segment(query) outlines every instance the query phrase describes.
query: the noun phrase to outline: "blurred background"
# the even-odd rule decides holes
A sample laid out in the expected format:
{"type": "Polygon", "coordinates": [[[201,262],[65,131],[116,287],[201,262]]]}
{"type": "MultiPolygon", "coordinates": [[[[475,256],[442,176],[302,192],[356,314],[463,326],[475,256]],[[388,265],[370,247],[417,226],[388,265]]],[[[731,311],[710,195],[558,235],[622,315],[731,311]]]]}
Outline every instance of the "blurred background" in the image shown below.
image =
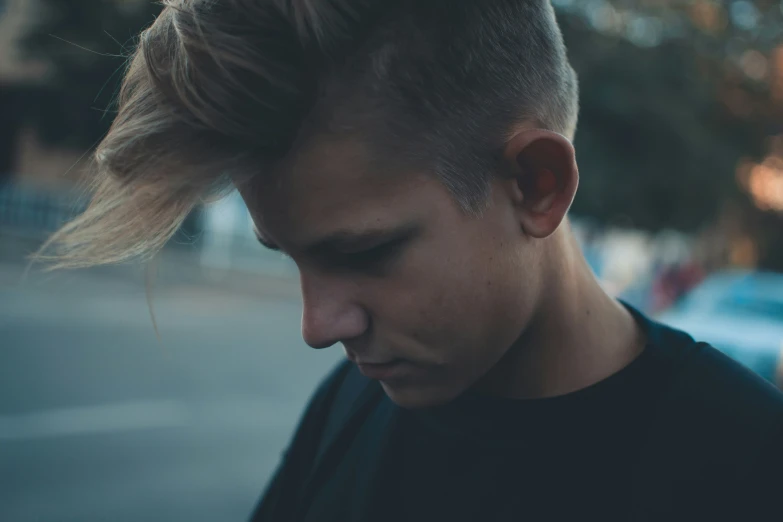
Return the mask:
{"type": "MultiPolygon", "coordinates": [[[[299,335],[299,297],[295,271],[284,259],[257,246],[246,211],[236,195],[194,213],[152,266],[123,265],[69,273],[25,272],[25,258],[51,232],[86,204],[79,188],[89,152],[108,128],[125,59],[141,29],[149,24],[161,7],[146,0],[0,0],[0,518],[3,522],[245,520],[264,486],[316,381],[340,358],[340,350],[307,350],[299,335]],[[147,305],[153,305],[159,329],[157,337],[147,305]],[[149,304],[144,287],[154,275],[149,304]]],[[[574,225],[592,268],[609,291],[667,323],[679,326],[708,341],[775,384],[783,378],[783,0],[554,0],[582,89],[582,116],[576,143],[583,181],[573,212],[574,225]]]]}

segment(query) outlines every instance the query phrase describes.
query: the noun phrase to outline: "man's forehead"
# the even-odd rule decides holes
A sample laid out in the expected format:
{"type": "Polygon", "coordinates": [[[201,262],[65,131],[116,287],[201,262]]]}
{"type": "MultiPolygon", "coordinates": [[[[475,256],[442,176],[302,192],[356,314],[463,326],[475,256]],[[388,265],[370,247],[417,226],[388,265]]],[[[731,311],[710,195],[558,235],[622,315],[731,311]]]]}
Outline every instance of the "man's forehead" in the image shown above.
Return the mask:
{"type": "Polygon", "coordinates": [[[242,193],[260,233],[264,236],[282,234],[298,242],[340,231],[380,229],[393,226],[416,207],[415,198],[416,187],[424,178],[411,172],[396,172],[378,167],[379,163],[371,150],[359,140],[327,138],[319,139],[297,149],[267,173],[262,174],[242,193]]]}
{"type": "Polygon", "coordinates": [[[379,167],[384,162],[380,161],[382,151],[376,150],[360,139],[329,134],[323,134],[299,143],[280,161],[273,165],[265,172],[259,174],[258,190],[274,193],[274,197],[286,196],[293,198],[303,195],[309,198],[312,193],[324,194],[331,192],[339,193],[346,190],[371,192],[399,182],[399,175],[394,175],[379,167]]]}

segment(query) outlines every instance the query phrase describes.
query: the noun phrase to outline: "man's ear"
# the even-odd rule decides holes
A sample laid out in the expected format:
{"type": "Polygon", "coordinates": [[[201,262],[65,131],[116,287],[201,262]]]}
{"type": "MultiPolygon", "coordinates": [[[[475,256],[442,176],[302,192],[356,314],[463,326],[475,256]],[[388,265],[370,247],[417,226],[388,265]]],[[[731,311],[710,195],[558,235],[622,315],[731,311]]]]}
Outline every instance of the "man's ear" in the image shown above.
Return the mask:
{"type": "Polygon", "coordinates": [[[579,177],[574,148],[568,139],[557,133],[540,129],[521,130],[507,142],[503,153],[504,169],[507,179],[506,183],[517,209],[521,226],[528,235],[538,238],[548,237],[557,229],[565,217],[572,203],[577,190],[579,177]]]}

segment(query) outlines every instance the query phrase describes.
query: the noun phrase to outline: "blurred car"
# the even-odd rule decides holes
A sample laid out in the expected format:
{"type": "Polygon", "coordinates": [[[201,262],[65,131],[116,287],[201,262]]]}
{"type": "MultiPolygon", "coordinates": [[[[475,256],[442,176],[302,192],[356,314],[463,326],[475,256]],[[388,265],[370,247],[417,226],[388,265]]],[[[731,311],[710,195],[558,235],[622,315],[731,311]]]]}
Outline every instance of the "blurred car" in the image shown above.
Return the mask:
{"type": "Polygon", "coordinates": [[[711,275],[674,305],[657,317],[659,321],[685,331],[700,341],[707,342],[779,387],[783,387],[783,274],[770,272],[726,271],[711,275]]]}

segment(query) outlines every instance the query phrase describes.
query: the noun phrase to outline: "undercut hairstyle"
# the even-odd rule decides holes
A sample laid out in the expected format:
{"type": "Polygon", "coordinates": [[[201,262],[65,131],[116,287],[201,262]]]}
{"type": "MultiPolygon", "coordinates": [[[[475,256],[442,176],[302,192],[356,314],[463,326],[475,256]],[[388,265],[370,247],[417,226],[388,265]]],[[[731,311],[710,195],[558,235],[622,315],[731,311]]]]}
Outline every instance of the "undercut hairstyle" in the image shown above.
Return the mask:
{"type": "Polygon", "coordinates": [[[140,36],[125,73],[113,125],[92,156],[90,177],[91,201],[86,211],[54,234],[42,248],[39,258],[58,268],[111,263],[154,254],[173,236],[190,212],[203,203],[222,196],[240,182],[264,175],[307,135],[328,134],[362,140],[384,166],[424,168],[442,181],[465,211],[479,213],[487,200],[490,178],[497,171],[500,152],[516,126],[525,123],[573,137],[578,113],[578,86],[549,0],[165,0],[163,12],[140,36]]]}

